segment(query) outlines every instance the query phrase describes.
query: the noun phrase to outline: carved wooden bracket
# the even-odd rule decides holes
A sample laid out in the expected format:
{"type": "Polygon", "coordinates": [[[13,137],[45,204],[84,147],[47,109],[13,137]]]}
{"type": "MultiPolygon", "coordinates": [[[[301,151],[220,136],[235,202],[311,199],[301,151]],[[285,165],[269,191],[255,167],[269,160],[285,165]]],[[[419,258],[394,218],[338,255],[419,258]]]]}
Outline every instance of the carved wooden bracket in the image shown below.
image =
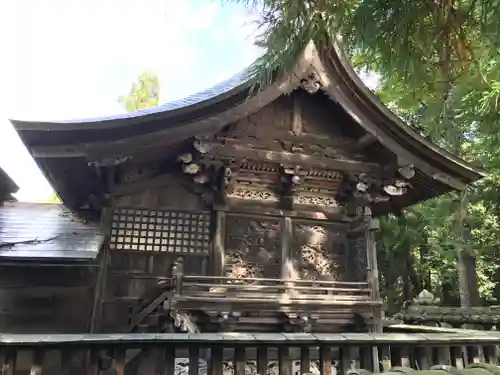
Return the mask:
{"type": "Polygon", "coordinates": [[[300,83],[302,88],[306,91],[311,94],[315,93],[322,88],[323,85],[319,74],[313,65],[311,65],[307,70],[305,77],[301,79],[300,83]]]}

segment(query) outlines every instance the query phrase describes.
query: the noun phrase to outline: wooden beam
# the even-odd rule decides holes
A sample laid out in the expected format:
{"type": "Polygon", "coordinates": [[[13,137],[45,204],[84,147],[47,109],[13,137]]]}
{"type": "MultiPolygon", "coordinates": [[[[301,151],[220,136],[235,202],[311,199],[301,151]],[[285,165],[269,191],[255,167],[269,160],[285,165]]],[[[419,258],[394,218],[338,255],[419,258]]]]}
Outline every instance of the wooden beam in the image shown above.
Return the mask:
{"type": "Polygon", "coordinates": [[[224,246],[224,238],[226,214],[218,209],[215,213],[216,218],[215,223],[215,233],[213,243],[213,261],[211,267],[211,274],[218,276],[223,274],[225,257],[224,246]]]}
{"type": "Polygon", "coordinates": [[[467,189],[467,184],[452,177],[444,173],[436,173],[432,175],[433,179],[449,186],[457,190],[462,191],[466,189],[467,189]]]}
{"type": "Polygon", "coordinates": [[[294,95],[293,98],[293,111],[292,126],[291,130],[292,132],[295,136],[299,136],[302,134],[303,130],[302,117],[302,113],[301,102],[297,96],[298,95],[294,95]]]}
{"type": "Polygon", "coordinates": [[[357,147],[358,149],[362,149],[372,144],[377,140],[375,136],[370,133],[367,133],[361,137],[357,140],[357,147]]]}
{"type": "Polygon", "coordinates": [[[115,196],[120,196],[143,192],[143,191],[147,189],[155,189],[166,185],[170,182],[172,182],[172,174],[163,174],[158,176],[144,180],[130,183],[126,183],[116,184],[113,191],[115,196]]]}
{"type": "Polygon", "coordinates": [[[292,221],[290,217],[284,217],[282,221],[282,239],[281,269],[281,279],[290,279],[290,268],[292,265],[291,249],[292,235],[293,235],[292,230],[292,221]]]}
{"type": "MultiPolygon", "coordinates": [[[[366,243],[367,258],[370,271],[369,274],[369,281],[372,291],[372,301],[380,301],[379,277],[376,244],[376,231],[379,230],[379,224],[378,219],[370,219],[365,233],[366,243]]],[[[378,333],[382,332],[382,313],[381,309],[375,308],[374,311],[374,322],[372,328],[372,332],[378,333]]]]}
{"type": "Polygon", "coordinates": [[[73,158],[86,157],[86,148],[84,144],[77,144],[73,145],[47,146],[36,146],[31,148],[31,152],[32,156],[36,159],[66,158],[73,158]]]}
{"type": "Polygon", "coordinates": [[[319,157],[301,153],[294,153],[283,151],[260,150],[246,147],[239,145],[231,145],[226,146],[215,143],[209,143],[210,151],[206,154],[224,158],[230,158],[256,160],[271,162],[287,165],[310,167],[317,167],[343,171],[360,172],[375,174],[380,174],[381,170],[381,166],[375,163],[371,163],[353,160],[343,160],[324,157],[319,157]]]}
{"type": "Polygon", "coordinates": [[[227,205],[216,205],[215,209],[228,212],[238,212],[238,213],[251,215],[253,214],[279,216],[279,217],[286,216],[297,218],[315,220],[315,221],[320,220],[347,223],[352,221],[352,218],[345,216],[342,212],[342,207],[335,207],[331,209],[327,209],[321,210],[317,207],[310,211],[304,210],[284,210],[279,208],[267,207],[262,205],[248,204],[243,203],[239,204],[229,201],[227,205]]]}

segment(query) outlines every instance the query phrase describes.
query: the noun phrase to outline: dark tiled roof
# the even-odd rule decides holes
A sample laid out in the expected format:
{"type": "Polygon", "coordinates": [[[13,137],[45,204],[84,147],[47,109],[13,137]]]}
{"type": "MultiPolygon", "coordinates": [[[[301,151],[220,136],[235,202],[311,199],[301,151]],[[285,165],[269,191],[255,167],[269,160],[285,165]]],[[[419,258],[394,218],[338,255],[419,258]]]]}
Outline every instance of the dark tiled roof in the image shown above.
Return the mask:
{"type": "Polygon", "coordinates": [[[19,189],[19,188],[15,183],[1,167],[0,169],[0,203],[5,200],[10,200],[14,198],[10,194],[16,193],[19,189]]]}
{"type": "Polygon", "coordinates": [[[85,223],[66,210],[62,204],[45,204],[17,203],[7,203],[0,208],[0,258],[30,258],[35,259],[39,258],[52,259],[92,259],[96,257],[102,243],[104,236],[97,226],[93,224],[85,223]]]}

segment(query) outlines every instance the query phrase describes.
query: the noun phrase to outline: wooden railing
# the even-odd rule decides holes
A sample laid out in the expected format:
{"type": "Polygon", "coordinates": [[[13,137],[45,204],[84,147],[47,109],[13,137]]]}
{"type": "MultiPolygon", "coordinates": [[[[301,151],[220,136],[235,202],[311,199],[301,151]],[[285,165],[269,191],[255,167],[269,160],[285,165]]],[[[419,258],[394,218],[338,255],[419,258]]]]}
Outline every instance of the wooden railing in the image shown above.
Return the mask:
{"type": "Polygon", "coordinates": [[[228,312],[271,311],[279,311],[287,313],[301,313],[305,311],[317,313],[331,313],[337,311],[344,314],[351,312],[362,312],[371,316],[374,308],[380,308],[382,302],[372,300],[372,291],[365,282],[314,281],[310,280],[292,280],[261,278],[244,278],[209,276],[191,276],[176,272],[172,278],[157,278],[156,294],[152,295],[148,291],[148,297],[138,303],[133,308],[129,327],[129,331],[133,331],[151,314],[164,306],[177,311],[190,311],[194,310],[228,312]]]}
{"type": "Polygon", "coordinates": [[[259,302],[263,300],[268,301],[274,298],[278,301],[285,297],[290,301],[314,301],[321,304],[336,303],[354,304],[358,302],[365,302],[371,299],[371,290],[366,282],[313,281],[309,280],[295,280],[260,278],[244,278],[209,276],[188,276],[176,277],[175,290],[175,295],[188,297],[194,299],[209,297],[213,299],[222,298],[226,301],[233,299],[259,302]]]}
{"type": "Polygon", "coordinates": [[[174,374],[180,363],[184,364],[187,375],[198,375],[201,367],[207,366],[209,374],[229,374],[225,370],[231,361],[231,374],[239,375],[252,374],[271,374],[290,375],[296,371],[302,374],[313,372],[315,367],[324,375],[339,374],[343,375],[353,368],[362,368],[373,371],[387,370],[395,365],[420,369],[427,369],[434,364],[451,365],[460,368],[469,363],[479,362],[498,363],[499,332],[465,331],[459,334],[371,334],[355,333],[335,334],[279,333],[273,334],[239,333],[163,334],[94,334],[72,335],[0,335],[0,372],[4,375],[15,375],[17,366],[18,373],[29,370],[32,375],[51,374],[102,374],[113,369],[117,375],[132,374],[174,374]],[[146,353],[133,371],[127,367],[127,352],[143,349],[146,353]]]}

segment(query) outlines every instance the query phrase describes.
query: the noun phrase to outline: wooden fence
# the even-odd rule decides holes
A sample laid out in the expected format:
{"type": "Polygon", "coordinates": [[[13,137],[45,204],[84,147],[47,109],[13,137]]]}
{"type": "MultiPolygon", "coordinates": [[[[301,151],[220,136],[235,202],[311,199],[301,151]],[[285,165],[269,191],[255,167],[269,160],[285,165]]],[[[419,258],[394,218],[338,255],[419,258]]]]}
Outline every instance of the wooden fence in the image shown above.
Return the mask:
{"type": "Polygon", "coordinates": [[[434,364],[451,365],[461,369],[468,363],[480,362],[497,363],[499,358],[500,332],[465,331],[457,334],[438,333],[420,334],[376,334],[354,333],[331,334],[285,333],[268,334],[264,333],[137,334],[30,335],[0,335],[1,375],[28,373],[32,375],[51,374],[115,374],[168,375],[183,372],[175,369],[179,359],[184,359],[187,375],[198,375],[206,362],[208,374],[271,374],[290,375],[295,373],[346,374],[351,368],[363,368],[375,372],[387,370],[393,366],[411,367],[417,369],[427,369],[434,364]]]}

